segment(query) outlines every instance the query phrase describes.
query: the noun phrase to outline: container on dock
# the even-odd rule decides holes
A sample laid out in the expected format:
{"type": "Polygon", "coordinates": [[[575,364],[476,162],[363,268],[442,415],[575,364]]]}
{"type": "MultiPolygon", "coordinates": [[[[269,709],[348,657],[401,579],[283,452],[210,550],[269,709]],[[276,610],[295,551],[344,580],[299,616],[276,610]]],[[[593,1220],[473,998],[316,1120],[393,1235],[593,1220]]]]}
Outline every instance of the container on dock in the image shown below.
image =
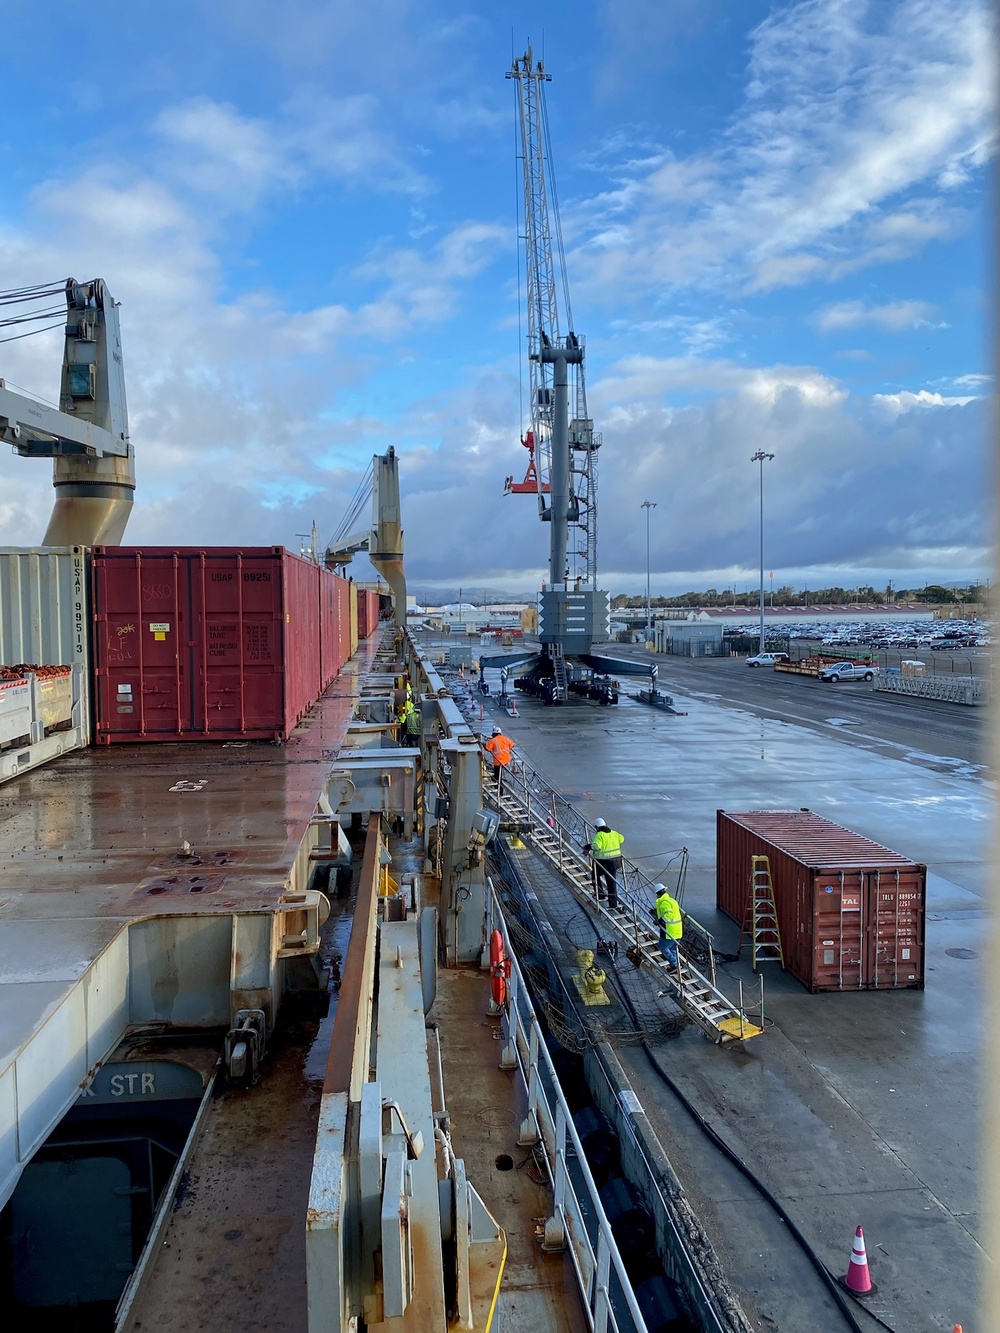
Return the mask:
{"type": "Polygon", "coordinates": [[[738,923],[742,923],[747,903],[752,856],[768,856],[785,967],[812,992],[869,989],[922,988],[924,984],[925,946],[926,867],[805,809],[796,811],[717,812],[717,906],[738,923]]]}
{"type": "Polygon", "coordinates": [[[286,738],[342,666],[339,628],[331,617],[330,604],[337,605],[336,575],[279,547],[152,548],[94,547],[92,565],[95,737],[100,743],[185,740],[286,738]]]}

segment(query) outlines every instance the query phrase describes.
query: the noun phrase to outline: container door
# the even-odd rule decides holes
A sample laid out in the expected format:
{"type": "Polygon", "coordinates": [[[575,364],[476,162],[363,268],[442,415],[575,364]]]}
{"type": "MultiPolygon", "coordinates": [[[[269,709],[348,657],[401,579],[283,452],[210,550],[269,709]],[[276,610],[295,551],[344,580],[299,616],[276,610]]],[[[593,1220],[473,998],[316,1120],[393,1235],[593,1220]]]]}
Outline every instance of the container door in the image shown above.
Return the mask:
{"type": "Polygon", "coordinates": [[[271,552],[250,555],[228,552],[204,556],[201,575],[204,643],[200,650],[198,692],[204,732],[217,737],[272,734],[282,731],[282,655],[281,565],[271,552]]]}
{"type": "Polygon", "coordinates": [[[144,560],[138,556],[95,560],[95,658],[98,671],[98,727],[110,739],[184,733],[190,726],[191,705],[186,686],[189,645],[186,566],[169,557],[144,560]]]}
{"type": "Polygon", "coordinates": [[[866,873],[866,897],[868,903],[866,953],[866,986],[879,989],[921,986],[924,974],[924,905],[923,878],[917,871],[906,869],[902,871],[884,870],[866,873]]]}
{"type": "Polygon", "coordinates": [[[864,887],[862,875],[856,871],[830,873],[818,871],[813,878],[815,904],[813,948],[813,978],[810,990],[846,990],[864,988],[867,972],[863,942],[866,934],[863,907],[864,887]]]}

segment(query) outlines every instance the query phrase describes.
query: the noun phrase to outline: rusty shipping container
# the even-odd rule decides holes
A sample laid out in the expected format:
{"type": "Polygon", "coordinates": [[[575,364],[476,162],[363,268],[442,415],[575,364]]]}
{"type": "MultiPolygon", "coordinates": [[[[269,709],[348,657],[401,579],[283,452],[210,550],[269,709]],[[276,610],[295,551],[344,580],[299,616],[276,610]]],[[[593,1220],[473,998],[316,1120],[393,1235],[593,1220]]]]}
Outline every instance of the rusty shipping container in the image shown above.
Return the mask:
{"type": "Polygon", "coordinates": [[[324,611],[331,586],[344,582],[329,572],[278,547],[170,548],[94,547],[92,563],[92,587],[95,737],[99,743],[286,738],[321,694],[340,666],[340,632],[324,611]]]}
{"type": "Polygon", "coordinates": [[[768,856],[786,969],[812,992],[869,989],[923,988],[925,961],[926,868],[809,810],[792,811],[717,812],[717,906],[738,923],[742,923],[747,904],[751,855],[768,856]]]}

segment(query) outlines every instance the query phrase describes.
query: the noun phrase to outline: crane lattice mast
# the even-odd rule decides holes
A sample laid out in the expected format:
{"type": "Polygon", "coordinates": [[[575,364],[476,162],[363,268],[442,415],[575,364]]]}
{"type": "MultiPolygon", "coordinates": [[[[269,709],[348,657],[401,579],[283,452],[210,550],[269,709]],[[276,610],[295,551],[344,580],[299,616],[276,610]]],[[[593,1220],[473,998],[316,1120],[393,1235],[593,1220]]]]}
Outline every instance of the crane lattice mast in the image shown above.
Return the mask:
{"type": "Polygon", "coordinates": [[[551,524],[550,581],[556,586],[595,589],[597,577],[597,538],[596,461],[600,443],[587,412],[583,343],[572,330],[572,315],[556,193],[551,168],[551,150],[543,86],[550,77],[530,49],[506,73],[516,84],[522,170],[526,271],[527,337],[530,377],[530,425],[521,440],[530,453],[524,482],[507,479],[506,493],[537,493],[540,517],[551,524]],[[557,373],[566,373],[565,397],[570,415],[563,444],[557,438],[557,373]],[[563,338],[557,289],[557,259],[567,331],[563,338]]]}

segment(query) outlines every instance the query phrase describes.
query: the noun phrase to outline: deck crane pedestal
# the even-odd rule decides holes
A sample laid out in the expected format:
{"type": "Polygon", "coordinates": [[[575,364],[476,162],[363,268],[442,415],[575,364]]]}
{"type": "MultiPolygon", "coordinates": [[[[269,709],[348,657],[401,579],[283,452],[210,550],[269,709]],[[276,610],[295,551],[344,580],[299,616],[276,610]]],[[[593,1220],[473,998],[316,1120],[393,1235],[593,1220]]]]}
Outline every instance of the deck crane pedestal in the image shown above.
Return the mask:
{"type": "Polygon", "coordinates": [[[549,576],[541,591],[540,654],[482,660],[485,667],[525,664],[524,674],[515,679],[515,685],[552,703],[562,703],[570,692],[585,694],[603,703],[617,703],[618,689],[613,674],[648,674],[648,666],[596,656],[594,646],[609,639],[609,595],[597,588],[597,456],[602,442],[587,411],[584,342],[574,331],[556,194],[551,173],[549,135],[543,88],[550,77],[530,49],[506,73],[516,86],[523,192],[530,397],[530,427],[521,438],[530,456],[523,483],[506,478],[506,494],[537,494],[540,519],[550,525],[549,576]],[[557,266],[563,293],[562,309],[557,294],[557,266]]]}

